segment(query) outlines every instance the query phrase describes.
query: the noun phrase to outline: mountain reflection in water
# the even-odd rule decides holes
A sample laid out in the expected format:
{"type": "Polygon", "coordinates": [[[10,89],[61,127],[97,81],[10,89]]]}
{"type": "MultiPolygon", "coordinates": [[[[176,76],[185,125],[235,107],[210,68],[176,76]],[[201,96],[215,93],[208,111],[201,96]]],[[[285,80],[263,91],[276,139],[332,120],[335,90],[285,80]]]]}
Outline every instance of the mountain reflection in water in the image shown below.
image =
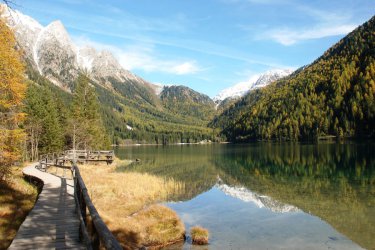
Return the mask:
{"type": "Polygon", "coordinates": [[[216,184],[215,187],[222,191],[225,194],[236,198],[241,200],[245,202],[250,202],[254,203],[257,207],[261,208],[265,207],[273,212],[279,213],[296,212],[300,211],[299,209],[291,205],[285,204],[275,200],[270,197],[262,195],[257,194],[244,187],[232,187],[225,184],[216,184]]]}
{"type": "MultiPolygon", "coordinates": [[[[140,158],[142,162],[125,167],[120,167],[117,171],[130,171],[145,172],[166,178],[171,178],[184,182],[184,187],[177,189],[168,197],[168,201],[193,201],[201,196],[211,192],[215,193],[219,191],[244,202],[252,200],[258,208],[265,208],[275,212],[303,212],[317,216],[329,224],[336,230],[364,248],[371,249],[375,246],[375,240],[373,236],[375,229],[375,151],[374,144],[359,144],[355,143],[335,144],[325,143],[321,144],[257,143],[246,145],[194,145],[158,147],[126,147],[116,149],[116,155],[121,158],[133,159],[140,158]]],[[[206,200],[211,198],[205,195],[206,200]]]]}

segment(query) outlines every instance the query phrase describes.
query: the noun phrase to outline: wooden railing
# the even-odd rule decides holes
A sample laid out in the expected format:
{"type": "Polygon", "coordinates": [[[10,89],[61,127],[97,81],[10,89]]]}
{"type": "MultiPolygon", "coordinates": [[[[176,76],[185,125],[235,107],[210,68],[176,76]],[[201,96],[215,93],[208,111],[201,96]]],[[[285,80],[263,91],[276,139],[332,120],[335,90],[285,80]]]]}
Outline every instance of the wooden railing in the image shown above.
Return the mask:
{"type": "Polygon", "coordinates": [[[96,162],[100,161],[103,162],[107,162],[107,164],[112,164],[114,156],[114,151],[99,151],[77,150],[68,150],[63,152],[40,155],[39,160],[39,168],[43,170],[47,170],[49,166],[53,166],[65,168],[70,168],[70,166],[65,166],[65,164],[75,161],[80,162],[96,162]]]}
{"type": "Polygon", "coordinates": [[[74,192],[77,208],[79,214],[80,224],[80,233],[81,239],[85,242],[87,249],[99,249],[103,247],[107,249],[123,249],[119,243],[102,220],[91,200],[84,182],[80,174],[79,168],[75,164],[73,167],[73,172],[75,192],[74,192]],[[90,221],[87,221],[89,217],[90,221]]]}
{"type": "Polygon", "coordinates": [[[74,182],[74,194],[77,212],[80,222],[80,226],[79,230],[80,234],[80,238],[85,244],[87,248],[95,250],[104,248],[107,249],[123,249],[101,218],[91,200],[84,182],[81,176],[79,169],[76,164],[76,161],[105,161],[108,163],[112,163],[114,154],[113,151],[91,151],[77,150],[75,151],[66,151],[62,153],[53,153],[40,156],[39,165],[39,169],[46,171],[51,165],[60,168],[69,169],[71,170],[74,182]],[[72,164],[65,165],[66,161],[72,164]]]}

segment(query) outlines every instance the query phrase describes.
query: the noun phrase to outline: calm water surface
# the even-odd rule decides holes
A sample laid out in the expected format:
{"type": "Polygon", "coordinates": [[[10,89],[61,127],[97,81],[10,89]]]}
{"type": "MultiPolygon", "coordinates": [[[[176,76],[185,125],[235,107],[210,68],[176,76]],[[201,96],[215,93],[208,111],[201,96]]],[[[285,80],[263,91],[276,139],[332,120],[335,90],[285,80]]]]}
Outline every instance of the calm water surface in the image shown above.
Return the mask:
{"type": "Polygon", "coordinates": [[[375,249],[375,144],[360,144],[354,143],[305,145],[295,144],[259,143],[247,145],[203,145],[122,147],[116,150],[116,155],[121,158],[132,159],[140,158],[141,162],[125,167],[119,167],[117,171],[134,171],[151,174],[168,179],[172,178],[185,184],[171,193],[165,204],[176,211],[184,222],[188,233],[191,226],[200,225],[210,230],[210,245],[203,247],[192,246],[188,241],[181,245],[174,245],[167,249],[325,249],[375,249]]]}

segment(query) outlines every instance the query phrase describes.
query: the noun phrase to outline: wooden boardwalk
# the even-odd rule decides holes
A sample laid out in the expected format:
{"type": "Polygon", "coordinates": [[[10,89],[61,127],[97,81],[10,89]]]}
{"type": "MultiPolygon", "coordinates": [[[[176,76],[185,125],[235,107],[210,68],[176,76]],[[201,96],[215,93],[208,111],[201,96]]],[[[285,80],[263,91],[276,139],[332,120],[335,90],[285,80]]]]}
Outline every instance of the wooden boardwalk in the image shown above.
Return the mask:
{"type": "Polygon", "coordinates": [[[43,188],[34,207],[21,226],[9,249],[87,249],[79,240],[79,220],[75,209],[74,188],[73,180],[62,178],[39,170],[35,168],[36,162],[23,169],[25,175],[36,177],[44,182],[43,188]]]}

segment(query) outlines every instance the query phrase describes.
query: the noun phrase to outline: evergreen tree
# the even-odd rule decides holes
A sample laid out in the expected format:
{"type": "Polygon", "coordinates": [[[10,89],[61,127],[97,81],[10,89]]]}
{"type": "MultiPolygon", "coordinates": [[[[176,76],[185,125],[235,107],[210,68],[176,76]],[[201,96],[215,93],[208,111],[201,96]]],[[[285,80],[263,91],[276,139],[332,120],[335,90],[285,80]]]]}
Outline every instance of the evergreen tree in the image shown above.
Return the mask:
{"type": "Polygon", "coordinates": [[[28,151],[28,155],[31,160],[36,159],[40,153],[58,152],[62,150],[64,144],[63,131],[57,105],[56,98],[48,88],[31,83],[28,88],[26,96],[25,107],[25,111],[27,114],[27,118],[25,123],[25,127],[28,135],[27,145],[28,151]]]}
{"type": "Polygon", "coordinates": [[[20,54],[16,49],[16,41],[14,35],[4,22],[0,18],[0,180],[3,178],[10,166],[20,158],[22,150],[22,144],[24,137],[23,131],[20,127],[25,115],[21,112],[21,107],[25,92],[24,75],[24,66],[21,60],[20,54]]]}
{"type": "Polygon", "coordinates": [[[106,131],[103,125],[98,99],[94,87],[90,85],[88,77],[82,74],[80,74],[77,80],[73,96],[73,100],[71,109],[72,113],[71,127],[72,137],[75,137],[76,148],[81,149],[100,149],[107,148],[110,144],[106,131]]]}

